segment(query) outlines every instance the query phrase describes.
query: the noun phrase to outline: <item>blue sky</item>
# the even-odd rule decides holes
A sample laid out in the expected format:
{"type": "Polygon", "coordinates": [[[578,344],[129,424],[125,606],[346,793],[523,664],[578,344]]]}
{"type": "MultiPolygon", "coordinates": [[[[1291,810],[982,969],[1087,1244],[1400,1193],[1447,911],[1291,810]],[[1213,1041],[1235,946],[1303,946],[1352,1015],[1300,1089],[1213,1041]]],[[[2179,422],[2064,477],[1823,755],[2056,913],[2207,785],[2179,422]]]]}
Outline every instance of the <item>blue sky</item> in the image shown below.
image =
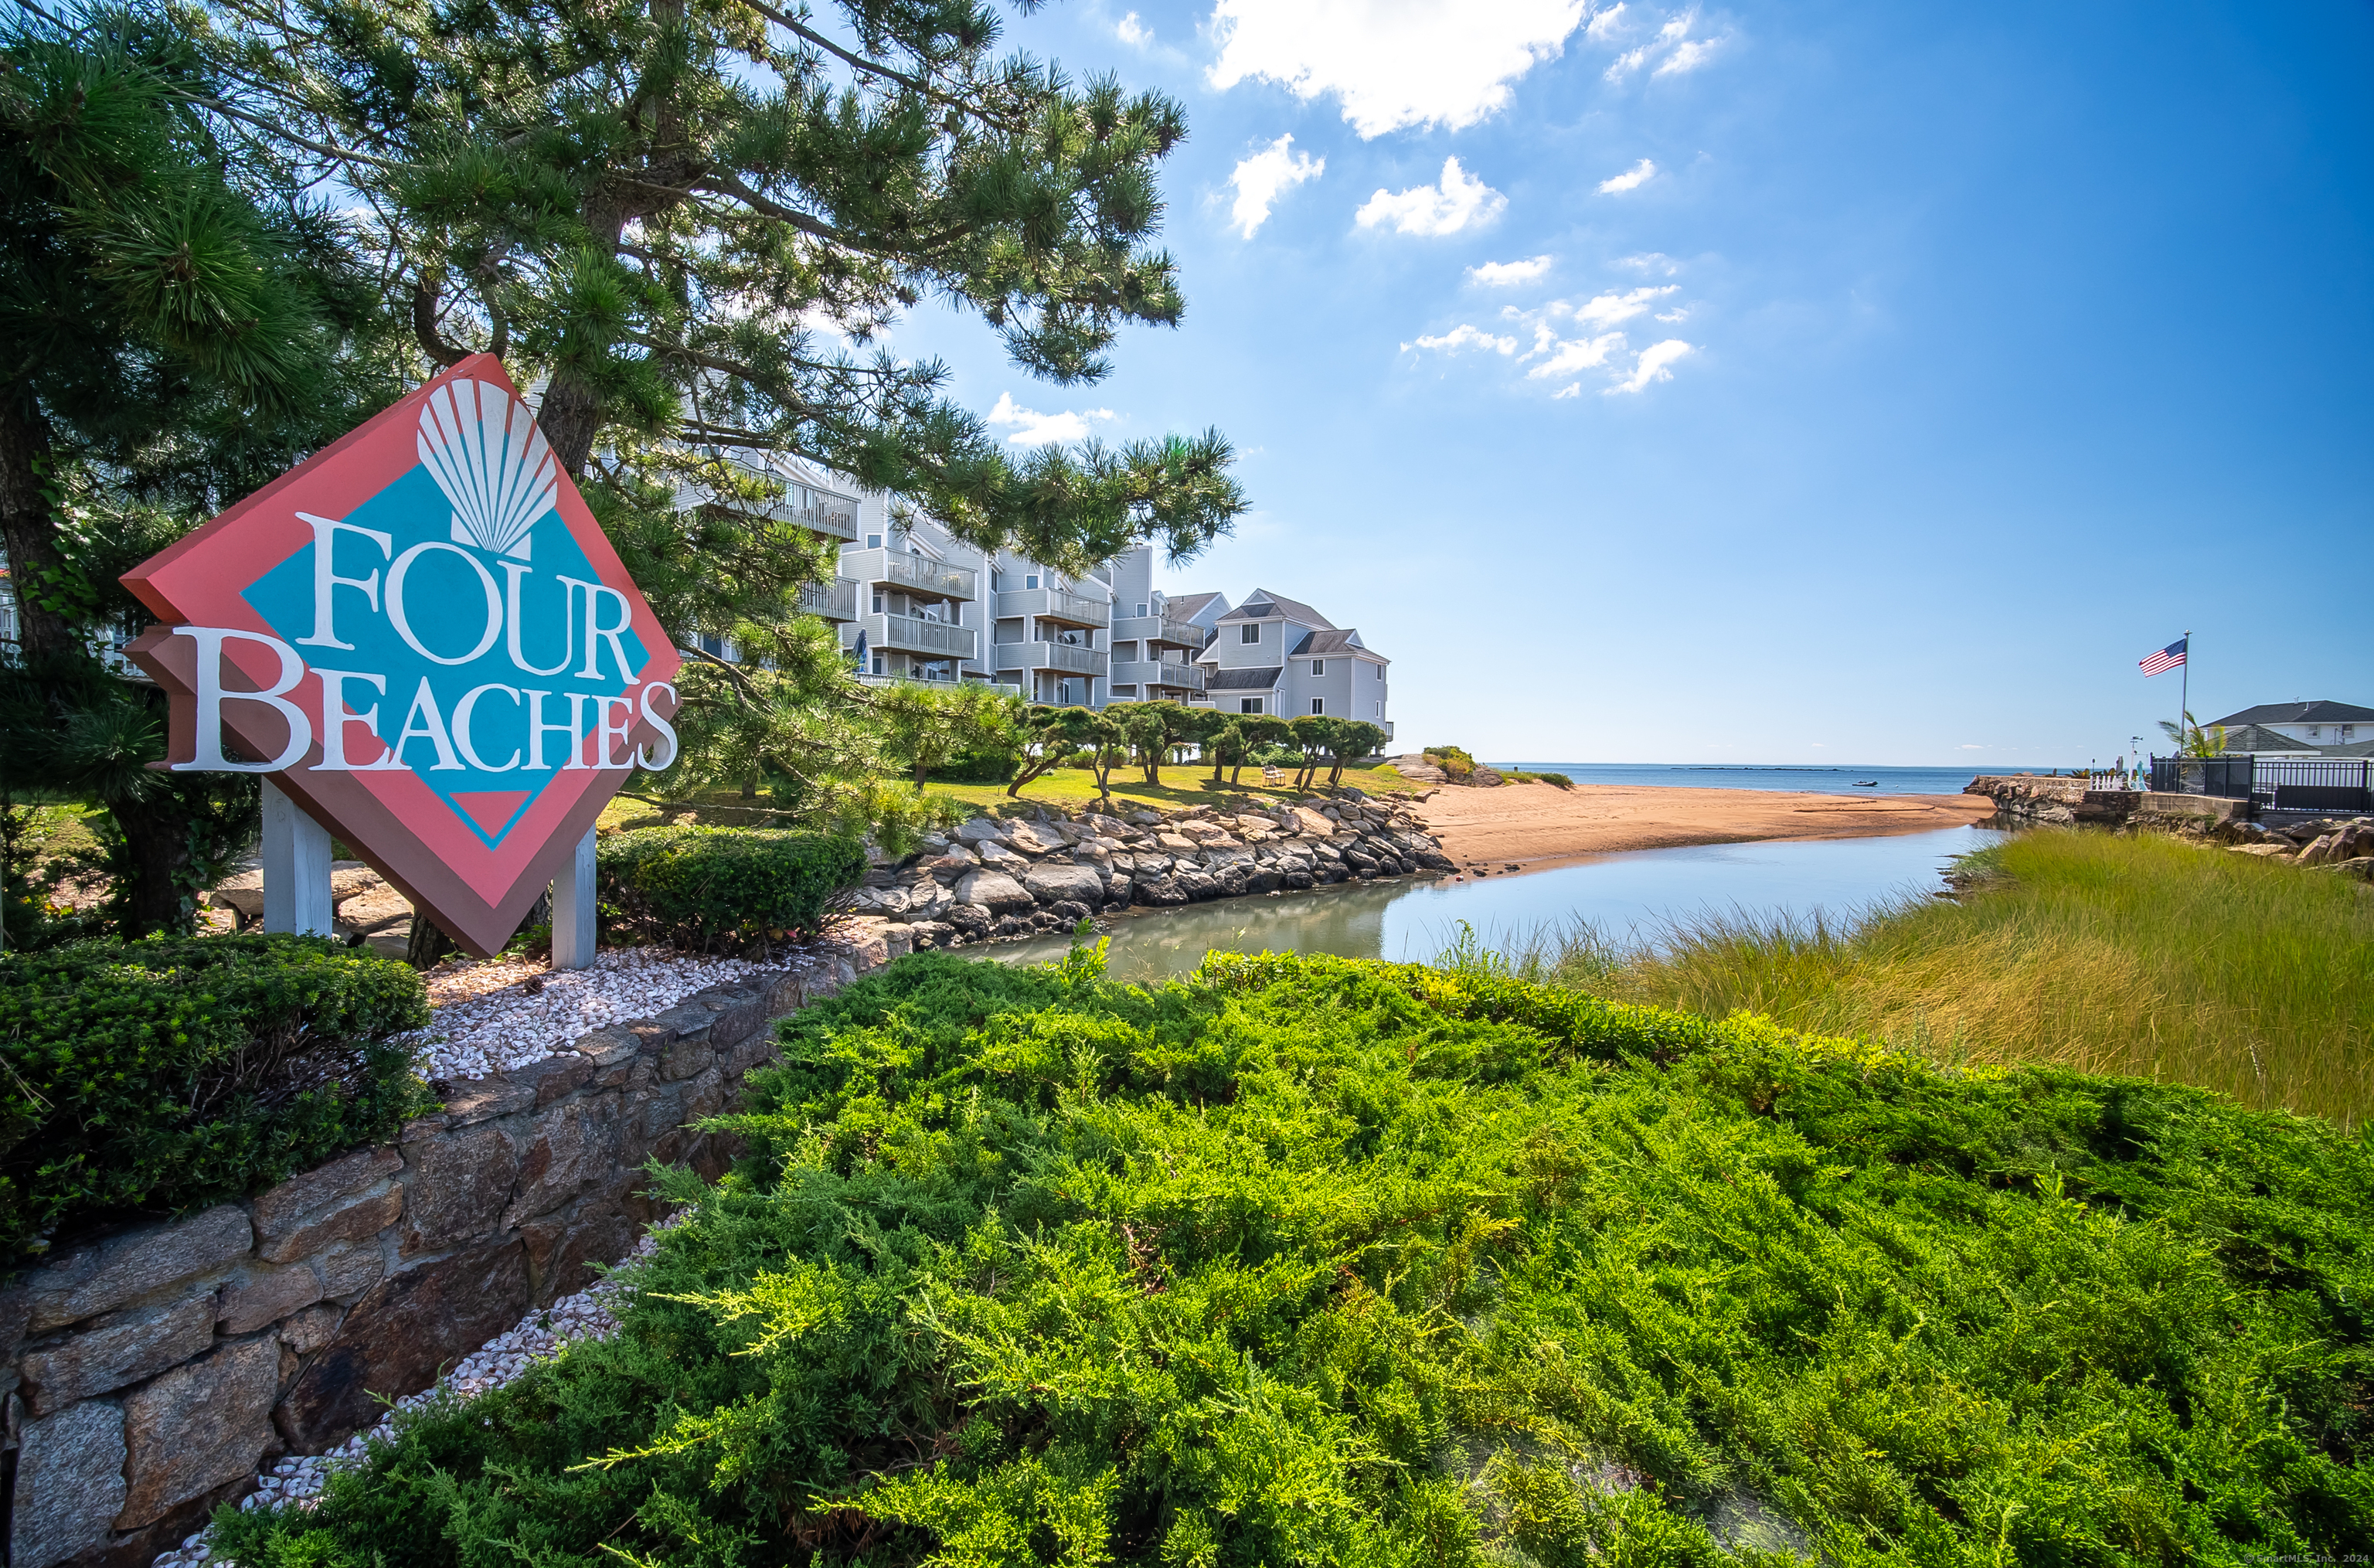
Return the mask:
{"type": "Polygon", "coordinates": [[[1085,389],[1031,383],[977,324],[925,312],[895,331],[901,351],[946,355],[958,394],[1021,442],[1090,430],[1113,439],[1217,425],[1236,442],[1252,509],[1230,539],[1169,577],[1171,586],[1299,596],[1390,657],[1396,739],[1536,760],[1957,764],[2105,762],[2177,706],[2176,675],[2144,680],[2135,661],[2191,628],[2196,713],[2313,697],[2374,703],[2374,10],[2366,6],[1775,5],[1736,9],[1539,0],[1075,3],[1013,22],[1010,43],[1180,97],[1193,135],[1168,167],[1168,229],[1189,301],[1180,330],[1130,332],[1109,381],[1085,389]]]}

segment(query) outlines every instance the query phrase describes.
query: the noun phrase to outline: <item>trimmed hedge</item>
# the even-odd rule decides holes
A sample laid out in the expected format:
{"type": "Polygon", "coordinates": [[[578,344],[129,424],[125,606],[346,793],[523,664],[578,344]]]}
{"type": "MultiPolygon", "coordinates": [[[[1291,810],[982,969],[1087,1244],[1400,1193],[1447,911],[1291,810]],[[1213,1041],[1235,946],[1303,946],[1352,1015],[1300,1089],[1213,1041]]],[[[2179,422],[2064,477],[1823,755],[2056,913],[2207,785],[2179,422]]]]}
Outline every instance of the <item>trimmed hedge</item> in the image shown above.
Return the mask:
{"type": "Polygon", "coordinates": [[[133,942],[88,941],[0,960],[0,1262],[40,1254],[61,1224],[126,1211],[184,1210],[254,1191],[350,1149],[392,1138],[404,1120],[434,1105],[412,1066],[412,1050],[388,1037],[428,1023],[425,986],[409,967],[319,937],[255,935],[133,942]]]}
{"type": "Polygon", "coordinates": [[[861,881],[866,869],[863,846],[852,839],[779,831],[686,827],[635,830],[605,837],[597,844],[597,870],[604,923],[614,934],[699,952],[738,952],[818,932],[839,907],[839,894],[861,881]]]}

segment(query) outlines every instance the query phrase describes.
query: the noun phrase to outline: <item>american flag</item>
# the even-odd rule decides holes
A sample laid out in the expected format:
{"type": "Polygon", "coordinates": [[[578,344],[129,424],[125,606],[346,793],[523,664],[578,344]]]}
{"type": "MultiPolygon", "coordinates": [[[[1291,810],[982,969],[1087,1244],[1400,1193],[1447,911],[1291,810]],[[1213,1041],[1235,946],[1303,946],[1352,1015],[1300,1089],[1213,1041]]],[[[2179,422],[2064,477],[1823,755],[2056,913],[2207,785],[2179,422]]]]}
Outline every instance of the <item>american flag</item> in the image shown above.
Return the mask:
{"type": "Polygon", "coordinates": [[[2189,638],[2180,638],[2160,650],[2157,651],[2139,661],[2139,668],[2145,677],[2155,676],[2167,670],[2186,664],[2189,638]]]}

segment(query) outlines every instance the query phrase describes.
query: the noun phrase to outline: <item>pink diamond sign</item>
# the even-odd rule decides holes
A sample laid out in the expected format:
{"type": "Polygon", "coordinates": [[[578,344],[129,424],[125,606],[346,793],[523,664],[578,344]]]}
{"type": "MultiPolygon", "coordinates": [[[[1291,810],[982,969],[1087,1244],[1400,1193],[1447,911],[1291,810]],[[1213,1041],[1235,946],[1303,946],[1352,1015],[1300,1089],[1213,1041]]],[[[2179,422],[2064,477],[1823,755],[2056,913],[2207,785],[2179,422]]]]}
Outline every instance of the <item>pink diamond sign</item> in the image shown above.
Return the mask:
{"type": "Polygon", "coordinates": [[[161,620],[126,650],[172,696],[170,769],[264,772],[473,952],[486,957],[503,944],[633,768],[670,765],[679,656],[494,357],[466,359],[320,454],[125,575],[127,587],[161,620]]]}

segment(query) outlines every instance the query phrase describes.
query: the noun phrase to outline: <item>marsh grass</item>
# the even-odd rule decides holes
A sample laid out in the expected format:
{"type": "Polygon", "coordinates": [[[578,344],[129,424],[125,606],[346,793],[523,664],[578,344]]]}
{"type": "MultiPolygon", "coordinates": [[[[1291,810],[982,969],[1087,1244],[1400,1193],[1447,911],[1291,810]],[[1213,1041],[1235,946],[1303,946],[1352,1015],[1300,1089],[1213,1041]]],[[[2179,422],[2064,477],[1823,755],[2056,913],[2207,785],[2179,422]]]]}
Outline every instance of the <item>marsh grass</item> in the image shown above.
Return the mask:
{"type": "Polygon", "coordinates": [[[2046,1064],[2214,1088],[2251,1106],[2324,1115],[2351,1127],[2374,1112],[2374,894],[2364,884],[2160,836],[2043,831],[2024,833],[1961,862],[1971,880],[1957,902],[1910,898],[1839,922],[1713,915],[1668,926],[1643,943],[1624,944],[1585,925],[1487,943],[1509,971],[1626,1001],[1653,1003],[1719,1019],[1742,1009],[1768,1015],[1788,1028],[1873,1038],[1943,1063],[2046,1064]]]}

